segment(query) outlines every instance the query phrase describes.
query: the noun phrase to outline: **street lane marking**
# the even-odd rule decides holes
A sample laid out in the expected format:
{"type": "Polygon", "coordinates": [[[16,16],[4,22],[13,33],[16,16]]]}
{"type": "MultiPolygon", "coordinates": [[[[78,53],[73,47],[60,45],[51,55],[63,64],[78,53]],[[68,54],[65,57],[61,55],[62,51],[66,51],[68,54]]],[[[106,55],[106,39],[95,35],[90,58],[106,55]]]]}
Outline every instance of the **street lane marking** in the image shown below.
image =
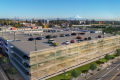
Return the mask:
{"type": "Polygon", "coordinates": [[[111,79],[112,80],[120,73],[120,71],[111,79]]]}
{"type": "Polygon", "coordinates": [[[0,70],[4,79],[6,80],[1,70],[0,70]]]}
{"type": "Polygon", "coordinates": [[[104,75],[100,78],[97,80],[99,80],[105,76],[118,66],[120,65],[119,63],[117,66],[116,66],[104,75]]]}

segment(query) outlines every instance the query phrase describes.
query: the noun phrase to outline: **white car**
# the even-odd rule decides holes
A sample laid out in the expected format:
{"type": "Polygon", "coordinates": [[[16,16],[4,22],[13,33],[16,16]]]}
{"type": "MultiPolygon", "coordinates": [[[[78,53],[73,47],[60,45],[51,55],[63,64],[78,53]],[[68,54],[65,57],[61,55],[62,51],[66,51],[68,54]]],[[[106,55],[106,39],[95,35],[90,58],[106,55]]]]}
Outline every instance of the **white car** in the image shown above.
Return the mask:
{"type": "Polygon", "coordinates": [[[48,43],[52,43],[52,44],[56,42],[52,39],[48,39],[48,43]]]}
{"type": "Polygon", "coordinates": [[[70,42],[68,39],[65,43],[65,44],[69,44],[70,42]]]}

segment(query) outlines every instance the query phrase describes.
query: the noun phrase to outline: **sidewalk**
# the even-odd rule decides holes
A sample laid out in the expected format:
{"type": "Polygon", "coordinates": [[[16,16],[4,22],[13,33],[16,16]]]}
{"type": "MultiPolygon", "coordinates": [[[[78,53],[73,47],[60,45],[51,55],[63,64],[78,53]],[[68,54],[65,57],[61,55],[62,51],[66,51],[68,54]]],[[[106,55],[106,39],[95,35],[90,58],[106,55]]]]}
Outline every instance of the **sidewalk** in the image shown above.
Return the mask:
{"type": "MultiPolygon", "coordinates": [[[[83,73],[83,76],[80,75],[80,76],[75,79],[74,77],[72,80],[86,80],[87,79],[93,75],[90,75],[90,73],[92,73],[97,74],[95,73],[100,72],[98,71],[97,71],[99,67],[98,65],[97,68],[97,69],[93,71],[89,70],[87,74],[87,75],[83,73]],[[86,75],[86,79],[85,78],[86,75]]],[[[103,65],[102,63],[102,67],[100,67],[101,70],[100,71],[104,69],[104,68],[108,67],[108,63],[109,65],[113,64],[111,63],[113,60],[113,63],[117,61],[118,61],[119,56],[117,57],[114,58],[116,59],[110,60],[109,61],[104,63],[103,65]]]]}

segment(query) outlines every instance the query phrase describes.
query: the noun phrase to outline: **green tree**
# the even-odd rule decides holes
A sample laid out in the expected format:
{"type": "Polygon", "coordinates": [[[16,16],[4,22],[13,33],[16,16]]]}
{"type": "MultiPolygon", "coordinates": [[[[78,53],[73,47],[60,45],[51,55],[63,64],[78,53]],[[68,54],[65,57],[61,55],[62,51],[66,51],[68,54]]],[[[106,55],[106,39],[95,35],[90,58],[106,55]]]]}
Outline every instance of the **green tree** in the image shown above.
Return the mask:
{"type": "Polygon", "coordinates": [[[28,22],[26,18],[26,24],[28,22]]]}
{"type": "Polygon", "coordinates": [[[90,24],[90,21],[88,20],[86,20],[86,24],[90,24]]]}
{"type": "Polygon", "coordinates": [[[74,25],[78,25],[78,21],[76,19],[74,25]]]}
{"type": "Polygon", "coordinates": [[[60,24],[61,27],[62,25],[62,21],[61,20],[59,24],[60,24]]]}
{"type": "Polygon", "coordinates": [[[59,22],[61,21],[57,20],[57,25],[61,23],[59,22]]]}
{"type": "Polygon", "coordinates": [[[43,26],[42,20],[39,21],[39,26],[43,26]]]}
{"type": "Polygon", "coordinates": [[[111,57],[108,53],[107,55],[106,53],[105,58],[107,61],[106,62],[111,59],[111,57]]]}
{"type": "Polygon", "coordinates": [[[70,22],[69,27],[72,27],[72,23],[71,24],[70,22]]]}
{"type": "Polygon", "coordinates": [[[95,20],[94,19],[90,22],[93,24],[95,24],[95,20]]]}
{"type": "Polygon", "coordinates": [[[76,78],[80,75],[79,71],[75,70],[71,72],[71,76],[75,78],[76,78]]]}
{"type": "Polygon", "coordinates": [[[6,23],[7,23],[8,26],[9,24],[9,20],[8,18],[6,23]]]}
{"type": "Polygon", "coordinates": [[[4,25],[7,25],[7,23],[4,19],[4,25]]]}
{"type": "Polygon", "coordinates": [[[32,23],[35,24],[35,21],[33,17],[32,23]]]}
{"type": "Polygon", "coordinates": [[[90,68],[93,72],[97,67],[96,64],[91,64],[90,68]]]}
{"type": "Polygon", "coordinates": [[[8,63],[9,62],[7,58],[8,57],[2,56],[1,58],[1,62],[4,63],[8,63]]]}
{"type": "Polygon", "coordinates": [[[17,73],[17,70],[13,67],[9,69],[8,70],[8,74],[9,72],[12,76],[17,73]]]}
{"type": "Polygon", "coordinates": [[[116,51],[117,53],[116,54],[120,56],[120,49],[117,49],[116,51]]]}
{"type": "Polygon", "coordinates": [[[39,26],[39,22],[38,23],[37,21],[36,26],[39,26]]]}
{"type": "Polygon", "coordinates": [[[57,25],[57,21],[55,21],[55,25],[57,25]]]}
{"type": "Polygon", "coordinates": [[[54,26],[55,25],[51,24],[50,23],[49,28],[53,28],[54,26]]]}

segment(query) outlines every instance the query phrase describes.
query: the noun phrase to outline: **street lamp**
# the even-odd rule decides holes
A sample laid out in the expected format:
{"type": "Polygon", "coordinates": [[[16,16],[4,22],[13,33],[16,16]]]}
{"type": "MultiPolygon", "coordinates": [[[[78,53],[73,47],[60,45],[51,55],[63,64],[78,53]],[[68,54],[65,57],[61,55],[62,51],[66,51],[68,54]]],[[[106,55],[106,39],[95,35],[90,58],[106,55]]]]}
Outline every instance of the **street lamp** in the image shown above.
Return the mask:
{"type": "Polygon", "coordinates": [[[15,41],[15,31],[14,33],[14,43],[15,41]]]}
{"type": "Polygon", "coordinates": [[[36,38],[34,38],[35,40],[35,51],[37,51],[36,42],[36,38]]]}

